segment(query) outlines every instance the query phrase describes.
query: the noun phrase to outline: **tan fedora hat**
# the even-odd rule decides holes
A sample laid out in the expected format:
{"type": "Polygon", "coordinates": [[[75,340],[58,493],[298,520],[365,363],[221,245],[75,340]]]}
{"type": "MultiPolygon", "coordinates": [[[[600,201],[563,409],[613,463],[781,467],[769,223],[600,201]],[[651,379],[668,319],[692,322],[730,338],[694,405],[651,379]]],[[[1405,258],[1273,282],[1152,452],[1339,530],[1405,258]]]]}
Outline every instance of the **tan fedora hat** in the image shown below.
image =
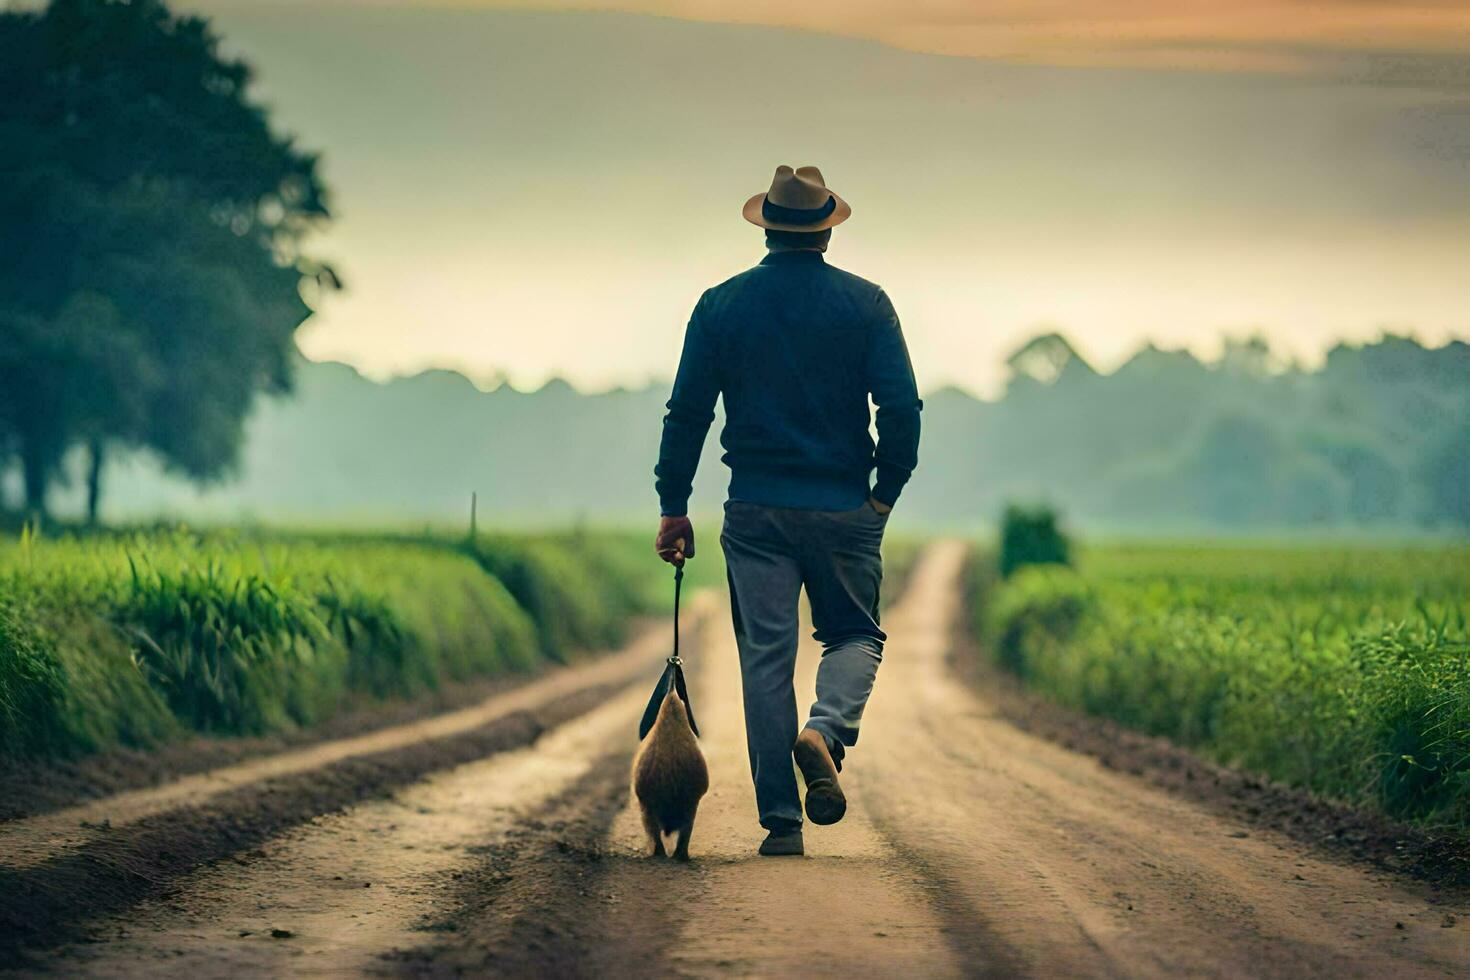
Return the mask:
{"type": "Polygon", "coordinates": [[[783,165],[777,168],[769,191],[749,198],[743,209],[743,215],[747,221],[766,229],[796,232],[814,232],[834,227],[851,216],[851,208],[846,202],[827,188],[820,170],[814,166],[804,166],[796,169],[783,165]]]}

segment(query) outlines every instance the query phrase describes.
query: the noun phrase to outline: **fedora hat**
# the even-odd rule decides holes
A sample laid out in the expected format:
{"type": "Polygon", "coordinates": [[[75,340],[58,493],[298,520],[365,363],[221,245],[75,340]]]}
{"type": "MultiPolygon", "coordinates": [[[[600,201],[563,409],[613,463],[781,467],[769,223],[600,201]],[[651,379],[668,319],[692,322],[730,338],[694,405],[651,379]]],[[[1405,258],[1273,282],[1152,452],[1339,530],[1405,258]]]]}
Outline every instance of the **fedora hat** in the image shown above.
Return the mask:
{"type": "Polygon", "coordinates": [[[804,166],[796,169],[784,165],[777,167],[769,192],[754,195],[744,204],[743,215],[747,221],[766,229],[794,232],[813,232],[832,228],[846,220],[851,214],[851,206],[827,188],[820,170],[814,166],[804,166]]]}

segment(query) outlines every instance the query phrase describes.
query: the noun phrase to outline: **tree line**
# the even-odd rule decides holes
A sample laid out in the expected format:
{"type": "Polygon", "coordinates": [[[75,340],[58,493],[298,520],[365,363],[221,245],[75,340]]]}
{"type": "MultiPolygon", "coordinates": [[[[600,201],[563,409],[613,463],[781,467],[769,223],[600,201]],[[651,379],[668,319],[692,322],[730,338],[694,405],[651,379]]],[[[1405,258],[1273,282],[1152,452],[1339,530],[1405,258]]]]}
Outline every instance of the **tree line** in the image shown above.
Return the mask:
{"type": "MultiPolygon", "coordinates": [[[[920,466],[902,501],[901,523],[961,528],[993,523],[1007,502],[1051,502],[1075,528],[1154,534],[1267,533],[1277,529],[1366,530],[1381,534],[1470,528],[1470,346],[1458,341],[1433,349],[1403,336],[1339,347],[1312,369],[1279,362],[1259,340],[1233,343],[1219,360],[1148,347],[1112,373],[1098,373],[1063,339],[1050,334],[1028,344],[1012,360],[1013,376],[1003,397],[987,402],[955,388],[927,392],[920,466]]],[[[437,370],[380,384],[339,363],[302,363],[292,399],[270,400],[251,416],[240,477],[199,496],[187,484],[146,465],[117,466],[109,477],[112,513],[137,519],[162,514],[225,519],[364,521],[463,520],[470,493],[477,490],[486,521],[635,520],[651,506],[651,476],[667,383],[587,395],[560,381],[530,393],[504,386],[485,392],[457,373],[437,370]]],[[[723,498],[727,474],[718,461],[717,420],[695,485],[695,512],[713,514],[723,498]]],[[[84,504],[77,489],[52,497],[59,512],[76,513],[84,504]]],[[[76,451],[69,463],[81,480],[86,454],[76,451]]]]}
{"type": "Polygon", "coordinates": [[[969,450],[935,462],[944,472],[916,480],[914,490],[936,510],[998,511],[1005,498],[1046,500],[1093,526],[1250,528],[1470,526],[1470,345],[1458,340],[1437,348],[1391,333],[1370,344],[1338,344],[1317,368],[1280,361],[1261,337],[1229,340],[1219,360],[1205,363],[1188,352],[1145,347],[1113,373],[1099,373],[1062,336],[1053,333],[1034,338],[1008,359],[1012,377],[1003,399],[987,404],[945,394],[928,399],[927,417],[936,410],[961,417],[944,425],[963,430],[969,450]],[[960,487],[977,487],[974,504],[963,503],[960,487]]]}

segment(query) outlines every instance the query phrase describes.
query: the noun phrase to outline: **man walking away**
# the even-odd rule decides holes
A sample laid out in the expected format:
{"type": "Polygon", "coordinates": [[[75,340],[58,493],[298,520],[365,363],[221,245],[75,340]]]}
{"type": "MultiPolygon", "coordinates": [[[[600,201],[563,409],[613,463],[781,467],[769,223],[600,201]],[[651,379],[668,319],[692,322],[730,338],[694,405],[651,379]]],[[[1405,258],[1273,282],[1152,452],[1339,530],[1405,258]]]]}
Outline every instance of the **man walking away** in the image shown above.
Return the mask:
{"type": "Polygon", "coordinates": [[[767,255],[758,265],[703,293],[691,316],[662,434],[656,485],[662,514],[655,548],[664,559],[678,565],[696,554],[687,501],[717,397],[725,398],[724,461],[732,470],[722,534],[741,669],[748,748],[761,824],[768,832],[761,855],[803,854],[801,803],[792,758],[806,783],[805,814],[815,825],[836,823],[847,807],[838,778],[846,749],[854,745],[882,655],[885,635],[879,627],[880,546],[889,513],[916,464],[921,404],[896,312],[881,287],[824,262],[832,228],[851,216],[849,204],[828,190],[818,168],[780,166],[767,193],[754,195],[744,206],[744,218],[766,230],[767,255]],[[823,646],[815,701],[799,733],[793,676],[798,640],[798,598],[806,587],[816,638],[823,646]],[[870,436],[869,396],[876,407],[877,446],[870,436]]]}

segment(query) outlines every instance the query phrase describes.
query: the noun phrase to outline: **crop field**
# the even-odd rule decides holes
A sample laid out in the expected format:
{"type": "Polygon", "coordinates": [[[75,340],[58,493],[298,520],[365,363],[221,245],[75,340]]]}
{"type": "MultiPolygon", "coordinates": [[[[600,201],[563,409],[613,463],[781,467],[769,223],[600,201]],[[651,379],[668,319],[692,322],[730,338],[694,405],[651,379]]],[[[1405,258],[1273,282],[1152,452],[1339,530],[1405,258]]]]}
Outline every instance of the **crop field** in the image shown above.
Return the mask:
{"type": "Polygon", "coordinates": [[[1212,757],[1333,798],[1433,824],[1470,826],[1470,548],[1426,548],[1115,545],[1082,548],[1074,569],[1061,565],[1030,565],[1002,581],[981,556],[972,568],[971,597],[980,638],[995,659],[1033,689],[1062,703],[1201,750],[1212,757]]]}
{"type": "MultiPolygon", "coordinates": [[[[518,672],[618,643],[631,616],[668,608],[668,569],[652,557],[645,535],[586,532],[530,535],[488,534],[464,538],[324,535],[171,530],[54,538],[0,537],[0,758],[65,754],[119,745],[144,746],[191,733],[258,734],[314,724],[349,704],[418,694],[469,678],[518,672]]],[[[718,562],[705,560],[691,566],[693,581],[718,580],[718,562]]]]}

